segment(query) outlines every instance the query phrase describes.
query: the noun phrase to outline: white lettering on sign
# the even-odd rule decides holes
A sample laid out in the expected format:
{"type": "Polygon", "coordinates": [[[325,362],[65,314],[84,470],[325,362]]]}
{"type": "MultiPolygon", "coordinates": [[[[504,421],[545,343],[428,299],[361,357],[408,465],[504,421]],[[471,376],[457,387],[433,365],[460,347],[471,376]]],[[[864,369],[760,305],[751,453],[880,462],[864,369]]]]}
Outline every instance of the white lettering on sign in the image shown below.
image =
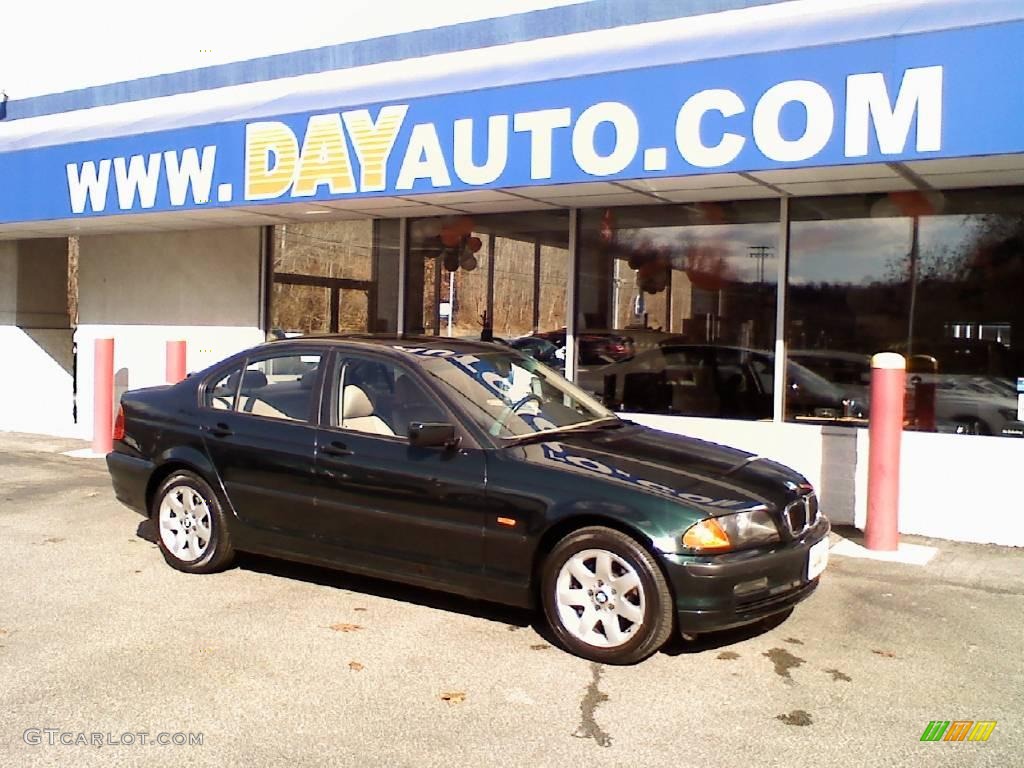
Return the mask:
{"type": "Polygon", "coordinates": [[[572,132],[572,146],[573,156],[580,169],[587,173],[597,176],[604,176],[620,173],[632,162],[636,155],[639,145],[639,124],[635,114],[628,106],[618,102],[603,102],[587,108],[577,120],[572,132]],[[594,145],[596,130],[603,123],[609,123],[615,128],[615,144],[609,155],[599,155],[594,145]]]}
{"type": "Polygon", "coordinates": [[[495,115],[488,118],[487,125],[486,159],[483,165],[476,165],[474,159],[473,120],[468,118],[454,121],[454,166],[456,174],[464,183],[475,185],[484,185],[496,181],[506,169],[508,159],[509,115],[495,115]]]}
{"type": "Polygon", "coordinates": [[[85,212],[87,199],[94,213],[105,209],[111,163],[110,159],[99,160],[99,166],[93,161],[87,161],[80,165],[72,163],[66,166],[71,208],[74,213],[79,214],[85,212]]]}
{"type": "Polygon", "coordinates": [[[231,204],[241,182],[245,202],[405,191],[420,187],[438,190],[453,187],[453,176],[461,189],[499,184],[510,186],[551,179],[557,163],[561,182],[615,176],[632,169],[652,173],[686,173],[688,169],[717,169],[735,165],[742,154],[745,168],[757,169],[755,147],[766,162],[795,164],[819,158],[831,142],[844,144],[829,154],[828,160],[939,151],[942,146],[944,70],[940,65],[905,69],[894,95],[881,71],[846,75],[844,99],[834,99],[822,84],[804,78],[778,82],[745,102],[738,89],[712,88],[689,94],[675,114],[674,134],[676,154],[663,146],[641,146],[642,114],[637,106],[607,99],[583,108],[557,107],[417,123],[402,134],[410,107],[404,104],[309,115],[300,129],[297,119],[255,121],[244,125],[243,178],[214,179],[217,145],[196,146],[65,164],[69,203],[72,213],[103,212],[109,207],[124,211],[209,204],[215,179],[217,203],[231,204]],[[843,134],[836,137],[837,122],[843,123],[843,134]],[[555,146],[563,153],[556,163],[555,146]]]}
{"type": "Polygon", "coordinates": [[[677,147],[680,153],[687,162],[696,167],[706,168],[723,166],[735,160],[741,152],[746,141],[744,137],[736,133],[724,132],[718,143],[710,146],[705,144],[701,137],[701,128],[704,115],[711,111],[717,111],[727,118],[740,114],[745,111],[744,104],[738,95],[730,90],[720,89],[712,89],[699,92],[687,100],[678,113],[675,132],[677,147]]]}
{"type": "Polygon", "coordinates": [[[941,66],[909,69],[905,71],[894,107],[890,100],[884,77],[880,72],[852,75],[847,78],[845,141],[846,157],[863,157],[869,153],[869,128],[874,127],[880,152],[884,154],[898,154],[904,151],[910,131],[911,124],[916,114],[916,152],[938,151],[941,147],[943,70],[941,66]]]}
{"type": "Polygon", "coordinates": [[[179,164],[178,152],[170,151],[163,153],[170,201],[173,206],[180,206],[185,204],[189,191],[191,191],[193,202],[197,204],[209,203],[216,157],[216,146],[205,146],[202,151],[201,159],[196,149],[191,147],[182,151],[179,164]]]}
{"type": "Polygon", "coordinates": [[[413,126],[406,153],[396,183],[397,190],[411,190],[418,179],[428,179],[434,188],[451,186],[451,179],[434,123],[424,123],[413,126]]]}
{"type": "Polygon", "coordinates": [[[113,164],[119,207],[123,210],[132,209],[137,193],[141,208],[151,208],[155,205],[160,174],[161,153],[151,153],[147,159],[140,155],[133,156],[127,161],[122,157],[114,158],[113,164]]]}
{"type": "Polygon", "coordinates": [[[799,80],[784,82],[774,86],[764,93],[755,107],[753,119],[753,138],[758,147],[765,156],[776,161],[793,162],[809,159],[821,151],[831,138],[834,125],[834,107],[827,90],[819,84],[811,81],[799,80]],[[806,123],[804,132],[799,138],[787,139],[782,136],[779,123],[782,108],[793,102],[801,103],[806,111],[806,123]]]}
{"type": "Polygon", "coordinates": [[[567,108],[534,111],[515,114],[513,121],[514,132],[529,132],[531,137],[530,150],[531,179],[549,179],[552,174],[553,133],[556,129],[569,127],[571,123],[571,110],[567,108]]]}

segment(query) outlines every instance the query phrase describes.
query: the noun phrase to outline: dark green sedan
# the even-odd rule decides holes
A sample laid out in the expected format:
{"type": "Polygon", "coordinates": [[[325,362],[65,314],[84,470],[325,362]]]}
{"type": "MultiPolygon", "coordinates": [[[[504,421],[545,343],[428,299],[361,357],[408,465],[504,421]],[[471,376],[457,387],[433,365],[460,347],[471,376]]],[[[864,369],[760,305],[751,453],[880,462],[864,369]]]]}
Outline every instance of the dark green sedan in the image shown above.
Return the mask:
{"type": "Polygon", "coordinates": [[[415,337],[330,336],[275,340],[241,352],[174,385],[131,391],[122,396],[108,465],[117,499],[155,522],[160,548],[168,564],[184,572],[207,573],[227,567],[238,550],[294,559],[512,605],[541,608],[557,640],[570,652],[601,663],[635,664],[660,649],[674,632],[692,635],[747,624],[787,610],[814,592],[827,562],[829,524],[808,481],[787,467],[732,448],[654,430],[621,419],[561,376],[527,355],[496,344],[415,337]]]}

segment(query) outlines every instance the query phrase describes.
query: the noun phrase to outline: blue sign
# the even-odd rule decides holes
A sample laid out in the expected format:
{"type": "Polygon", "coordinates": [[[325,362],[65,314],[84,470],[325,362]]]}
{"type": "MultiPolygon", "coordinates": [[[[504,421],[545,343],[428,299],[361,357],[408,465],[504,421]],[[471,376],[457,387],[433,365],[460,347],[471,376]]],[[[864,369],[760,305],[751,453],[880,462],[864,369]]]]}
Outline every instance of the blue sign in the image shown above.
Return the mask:
{"type": "Polygon", "coordinates": [[[1024,152],[1024,92],[1006,67],[1024,50],[1024,23],[1014,23],[641,69],[318,112],[222,123],[0,154],[0,223],[304,201],[319,201],[605,180],[620,180],[1024,152]]]}

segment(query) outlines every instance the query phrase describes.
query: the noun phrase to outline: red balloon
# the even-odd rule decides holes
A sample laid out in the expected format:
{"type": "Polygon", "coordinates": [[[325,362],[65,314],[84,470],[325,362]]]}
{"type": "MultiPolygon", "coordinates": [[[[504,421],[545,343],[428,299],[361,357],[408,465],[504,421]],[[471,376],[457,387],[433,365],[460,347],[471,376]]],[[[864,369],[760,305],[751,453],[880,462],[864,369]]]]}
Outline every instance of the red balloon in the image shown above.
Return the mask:
{"type": "Polygon", "coordinates": [[[440,237],[443,244],[448,247],[456,247],[459,243],[461,236],[455,231],[446,228],[442,230],[440,237]]]}
{"type": "Polygon", "coordinates": [[[454,231],[460,235],[467,235],[471,234],[473,226],[473,218],[464,216],[459,218],[450,226],[454,231]]]}
{"type": "Polygon", "coordinates": [[[481,239],[475,236],[472,236],[467,241],[467,245],[471,253],[477,253],[481,248],[483,243],[481,239]]]}

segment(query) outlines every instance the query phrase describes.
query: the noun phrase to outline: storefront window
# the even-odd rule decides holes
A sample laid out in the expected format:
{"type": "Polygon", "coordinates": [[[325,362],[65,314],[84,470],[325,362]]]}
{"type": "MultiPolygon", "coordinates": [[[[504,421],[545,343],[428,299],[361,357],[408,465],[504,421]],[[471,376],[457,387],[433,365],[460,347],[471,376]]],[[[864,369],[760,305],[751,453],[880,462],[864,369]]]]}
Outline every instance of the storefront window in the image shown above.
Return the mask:
{"type": "Polygon", "coordinates": [[[407,332],[473,339],[492,339],[524,350],[546,363],[561,366],[561,360],[549,353],[558,351],[554,345],[544,340],[543,335],[564,330],[566,322],[566,291],[569,267],[568,239],[569,219],[567,211],[546,211],[474,216],[458,216],[412,220],[409,224],[409,259],[407,267],[406,324],[407,332]]]}
{"type": "MultiPolygon", "coordinates": [[[[870,357],[877,352],[890,351],[904,355],[908,360],[906,428],[925,431],[1024,437],[1024,418],[1016,386],[1024,371],[1024,189],[1002,189],[858,196],[794,200],[791,205],[791,258],[788,290],[787,341],[791,363],[828,381],[847,401],[846,413],[839,423],[865,424],[863,416],[870,411],[870,357]]],[[[793,419],[813,418],[832,407],[817,394],[807,392],[792,371],[787,380],[786,399],[799,407],[786,409],[793,419]]]]}
{"type": "Polygon", "coordinates": [[[275,227],[270,335],[274,336],[334,332],[394,332],[397,326],[399,239],[399,222],[394,220],[321,222],[275,227]]]}
{"type": "Polygon", "coordinates": [[[580,215],[577,321],[577,383],[603,399],[608,407],[621,411],[745,419],[772,419],[779,206],[778,200],[584,210],[580,215]]]}

